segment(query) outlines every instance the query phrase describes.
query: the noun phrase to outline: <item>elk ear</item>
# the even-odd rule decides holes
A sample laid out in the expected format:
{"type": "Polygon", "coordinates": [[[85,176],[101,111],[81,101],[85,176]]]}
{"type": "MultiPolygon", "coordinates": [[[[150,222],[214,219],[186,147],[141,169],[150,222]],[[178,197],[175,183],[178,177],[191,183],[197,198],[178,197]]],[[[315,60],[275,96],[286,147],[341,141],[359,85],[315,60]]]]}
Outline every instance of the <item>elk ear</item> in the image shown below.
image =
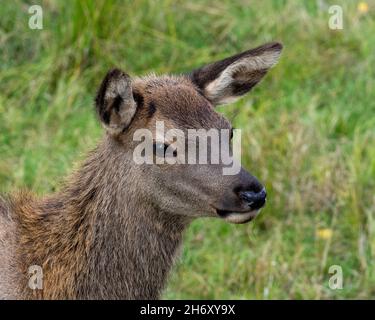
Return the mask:
{"type": "Polygon", "coordinates": [[[190,75],[191,80],[202,90],[207,99],[216,105],[232,102],[236,100],[248,92],[264,77],[268,70],[277,63],[282,50],[282,43],[273,42],[261,46],[238,54],[220,61],[207,65],[193,71],[190,75]]]}
{"type": "Polygon", "coordinates": [[[103,125],[110,134],[117,135],[129,126],[136,112],[137,105],[133,97],[130,76],[118,69],[112,69],[107,74],[102,82],[95,99],[97,112],[103,125]]]}

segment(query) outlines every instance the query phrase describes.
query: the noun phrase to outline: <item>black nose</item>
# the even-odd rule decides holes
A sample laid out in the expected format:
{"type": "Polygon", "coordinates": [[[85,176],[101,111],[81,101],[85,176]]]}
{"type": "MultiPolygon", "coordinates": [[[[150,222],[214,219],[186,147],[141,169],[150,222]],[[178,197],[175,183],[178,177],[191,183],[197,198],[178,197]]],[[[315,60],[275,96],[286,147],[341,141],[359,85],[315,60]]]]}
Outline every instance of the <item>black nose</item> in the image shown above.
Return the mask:
{"type": "Polygon", "coordinates": [[[264,205],[266,201],[266,196],[267,196],[265,188],[262,188],[261,191],[257,192],[251,191],[242,191],[239,193],[239,197],[244,201],[246,202],[248,206],[255,210],[259,209],[264,206],[264,205]]]}

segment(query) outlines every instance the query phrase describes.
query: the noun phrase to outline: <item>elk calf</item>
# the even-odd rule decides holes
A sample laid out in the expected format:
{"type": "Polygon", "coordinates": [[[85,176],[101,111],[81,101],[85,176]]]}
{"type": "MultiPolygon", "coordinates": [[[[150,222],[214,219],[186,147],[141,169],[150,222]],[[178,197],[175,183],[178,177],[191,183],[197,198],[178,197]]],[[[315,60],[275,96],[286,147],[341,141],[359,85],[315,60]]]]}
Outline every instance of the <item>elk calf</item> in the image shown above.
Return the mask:
{"type": "MultiPolygon", "coordinates": [[[[259,181],[242,168],[237,175],[222,175],[223,164],[135,164],[132,154],[138,143],[133,139],[135,131],[141,128],[153,130],[157,121],[163,121],[167,128],[178,128],[184,132],[189,129],[231,129],[230,123],[214,110],[215,106],[233,101],[248,92],[278,60],[282,47],[280,43],[270,43],[200,68],[187,75],[173,76],[150,76],[132,79],[119,69],[109,71],[99,88],[96,100],[97,113],[106,133],[102,141],[57,193],[38,199],[29,193],[23,192],[0,199],[0,298],[33,299],[156,299],[160,296],[185,230],[191,221],[198,217],[218,217],[233,223],[245,223],[254,218],[259,210],[265,203],[266,193],[259,181]],[[43,289],[32,290],[29,285],[30,277],[29,266],[39,265],[43,273],[43,289]]],[[[155,149],[166,149],[169,142],[154,140],[155,149]]],[[[154,157],[164,156],[159,153],[154,157]]]]}

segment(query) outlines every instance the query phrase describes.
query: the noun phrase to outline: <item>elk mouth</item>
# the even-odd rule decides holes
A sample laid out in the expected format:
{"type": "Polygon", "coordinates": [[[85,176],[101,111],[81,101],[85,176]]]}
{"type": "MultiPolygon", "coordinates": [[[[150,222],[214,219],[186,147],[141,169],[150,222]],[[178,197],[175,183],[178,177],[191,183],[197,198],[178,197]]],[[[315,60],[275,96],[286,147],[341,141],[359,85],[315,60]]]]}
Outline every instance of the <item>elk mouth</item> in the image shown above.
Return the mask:
{"type": "Polygon", "coordinates": [[[227,221],[228,222],[236,224],[242,224],[247,223],[253,220],[258,214],[260,210],[261,209],[247,211],[243,212],[232,211],[226,210],[216,209],[217,214],[223,219],[227,221]]]}

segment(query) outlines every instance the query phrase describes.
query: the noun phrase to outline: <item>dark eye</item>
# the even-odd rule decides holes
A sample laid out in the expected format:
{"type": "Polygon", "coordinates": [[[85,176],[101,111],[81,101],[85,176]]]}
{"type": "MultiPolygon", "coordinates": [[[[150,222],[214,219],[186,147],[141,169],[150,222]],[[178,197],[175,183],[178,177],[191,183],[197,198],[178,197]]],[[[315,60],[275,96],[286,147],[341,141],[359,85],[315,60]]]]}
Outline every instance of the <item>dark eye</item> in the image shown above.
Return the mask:
{"type": "MultiPolygon", "coordinates": [[[[166,144],[157,142],[153,144],[153,151],[154,155],[155,155],[159,157],[164,157],[166,156],[166,152],[169,146],[170,145],[166,144]]],[[[177,152],[178,151],[174,150],[173,155],[175,157],[177,156],[177,152]]]]}
{"type": "Polygon", "coordinates": [[[165,153],[168,147],[168,145],[166,144],[156,142],[156,143],[153,144],[153,151],[154,155],[155,155],[159,157],[164,157],[165,155],[165,153]]]}

